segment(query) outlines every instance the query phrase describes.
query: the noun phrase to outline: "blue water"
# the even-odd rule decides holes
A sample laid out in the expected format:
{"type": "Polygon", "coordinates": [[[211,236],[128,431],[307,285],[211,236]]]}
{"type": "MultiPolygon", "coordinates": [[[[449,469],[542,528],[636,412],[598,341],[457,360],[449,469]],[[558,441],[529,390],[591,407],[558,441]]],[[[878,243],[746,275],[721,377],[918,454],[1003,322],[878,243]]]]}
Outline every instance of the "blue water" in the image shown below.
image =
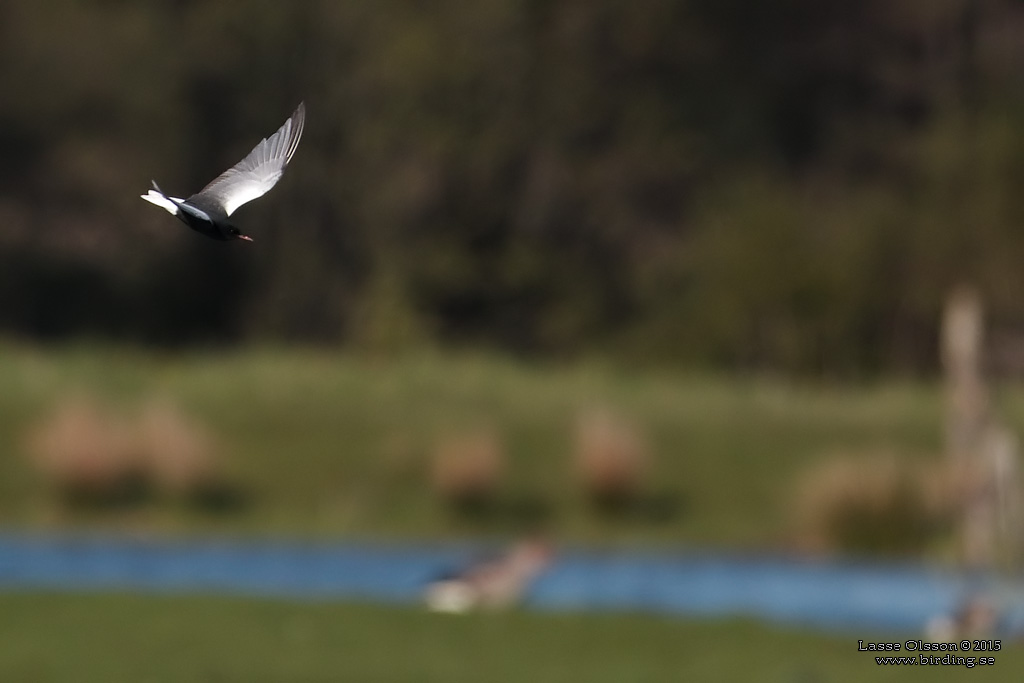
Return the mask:
{"type": "MultiPolygon", "coordinates": [[[[983,576],[965,576],[920,565],[875,565],[706,554],[695,552],[595,552],[568,550],[559,553],[553,565],[532,584],[525,599],[529,607],[553,610],[626,610],[697,616],[743,616],[836,629],[870,629],[920,633],[929,617],[952,613],[967,598],[982,596],[1000,608],[1002,633],[1024,633],[1024,583],[983,576]]],[[[481,548],[459,545],[401,545],[238,540],[146,540],[109,536],[33,535],[0,533],[0,591],[39,589],[75,591],[125,590],[144,592],[212,593],[300,599],[377,601],[411,603],[419,600],[426,583],[444,572],[464,565],[480,554],[481,548]]]]}

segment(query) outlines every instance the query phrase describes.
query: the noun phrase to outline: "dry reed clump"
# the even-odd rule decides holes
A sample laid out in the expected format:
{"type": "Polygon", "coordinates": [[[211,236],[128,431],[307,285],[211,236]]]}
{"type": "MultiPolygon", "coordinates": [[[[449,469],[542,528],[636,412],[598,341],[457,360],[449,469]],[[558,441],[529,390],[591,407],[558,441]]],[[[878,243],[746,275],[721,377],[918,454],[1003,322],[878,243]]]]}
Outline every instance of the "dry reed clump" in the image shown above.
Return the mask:
{"type": "Polygon", "coordinates": [[[219,481],[213,441],[205,429],[188,418],[176,407],[165,401],[152,401],[130,419],[94,398],[79,396],[59,401],[51,413],[29,431],[27,449],[32,463],[67,503],[105,506],[141,502],[156,491],[176,496],[202,495],[219,481]]]}
{"type": "Polygon", "coordinates": [[[618,506],[637,501],[643,494],[650,467],[650,455],[646,440],[636,425],[607,409],[586,411],[577,418],[574,434],[574,463],[576,477],[584,492],[592,502],[600,506],[618,506]]]}
{"type": "Polygon", "coordinates": [[[139,490],[143,470],[130,425],[95,399],[87,396],[74,396],[59,402],[50,415],[30,429],[27,441],[30,458],[35,467],[67,501],[85,503],[120,502],[139,490]]]}
{"type": "Polygon", "coordinates": [[[491,429],[479,429],[474,431],[447,435],[437,441],[431,458],[431,480],[433,488],[440,497],[456,507],[467,508],[479,507],[494,502],[505,474],[505,453],[499,436],[491,429]]]}
{"type": "Polygon", "coordinates": [[[205,428],[187,416],[176,406],[164,400],[153,400],[144,407],[136,424],[136,435],[147,470],[159,490],[176,495],[191,495],[203,492],[219,486],[220,474],[215,454],[214,440],[205,428]]]}
{"type": "Polygon", "coordinates": [[[839,551],[896,554],[908,554],[920,551],[947,526],[952,508],[955,504],[953,479],[940,468],[929,470],[914,467],[892,454],[859,456],[834,456],[812,466],[798,481],[794,503],[799,545],[809,551],[839,551]]]}

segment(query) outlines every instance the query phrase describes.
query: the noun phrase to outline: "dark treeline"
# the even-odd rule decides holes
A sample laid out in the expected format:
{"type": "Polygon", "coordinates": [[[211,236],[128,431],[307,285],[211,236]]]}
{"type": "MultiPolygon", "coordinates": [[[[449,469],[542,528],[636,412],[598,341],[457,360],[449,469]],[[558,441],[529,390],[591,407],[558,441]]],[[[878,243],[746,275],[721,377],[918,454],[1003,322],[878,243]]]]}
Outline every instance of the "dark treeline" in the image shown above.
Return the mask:
{"type": "Polygon", "coordinates": [[[476,345],[561,357],[597,351],[631,359],[819,373],[933,369],[938,311],[950,287],[968,280],[982,288],[995,325],[1012,332],[1024,322],[1024,4],[1014,0],[638,0],[318,1],[266,2],[13,0],[0,6],[0,330],[44,340],[85,335],[161,344],[294,340],[387,350],[415,344],[476,345]],[[172,194],[191,194],[276,129],[302,98],[309,109],[306,136],[288,173],[274,192],[235,215],[255,244],[207,241],[138,198],[153,178],[172,194]]]}

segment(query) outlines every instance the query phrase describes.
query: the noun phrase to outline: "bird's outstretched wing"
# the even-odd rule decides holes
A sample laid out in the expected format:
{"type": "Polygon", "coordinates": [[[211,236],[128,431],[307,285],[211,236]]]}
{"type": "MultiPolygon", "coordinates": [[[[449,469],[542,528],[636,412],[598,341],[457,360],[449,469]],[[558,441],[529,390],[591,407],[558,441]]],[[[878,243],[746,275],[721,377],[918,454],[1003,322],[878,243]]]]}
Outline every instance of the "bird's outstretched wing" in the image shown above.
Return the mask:
{"type": "Polygon", "coordinates": [[[304,128],[305,108],[301,102],[291,117],[271,136],[262,140],[244,159],[212,181],[196,195],[222,207],[229,217],[238,207],[265,194],[276,184],[295,152],[304,128]]]}

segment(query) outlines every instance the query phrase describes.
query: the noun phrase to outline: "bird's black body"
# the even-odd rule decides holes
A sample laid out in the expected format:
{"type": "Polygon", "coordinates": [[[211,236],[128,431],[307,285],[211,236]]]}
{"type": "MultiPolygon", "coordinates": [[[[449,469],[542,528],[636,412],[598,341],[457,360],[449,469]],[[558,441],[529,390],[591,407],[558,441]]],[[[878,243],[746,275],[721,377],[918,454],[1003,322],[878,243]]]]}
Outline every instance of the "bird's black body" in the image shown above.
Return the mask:
{"type": "Polygon", "coordinates": [[[175,205],[178,209],[176,216],[192,229],[210,238],[223,241],[235,239],[250,239],[242,234],[230,221],[227,214],[222,206],[199,193],[192,196],[182,202],[176,201],[168,196],[153,182],[153,189],[175,205]]]}
{"type": "Polygon", "coordinates": [[[152,189],[142,198],[172,213],[192,229],[210,238],[224,241],[236,239],[252,241],[250,237],[241,233],[229,220],[229,216],[240,206],[263,195],[277,183],[295,152],[304,128],[305,108],[301,102],[291,117],[271,136],[262,140],[243,160],[217,177],[199,192],[186,199],[168,196],[153,182],[152,189]]]}

